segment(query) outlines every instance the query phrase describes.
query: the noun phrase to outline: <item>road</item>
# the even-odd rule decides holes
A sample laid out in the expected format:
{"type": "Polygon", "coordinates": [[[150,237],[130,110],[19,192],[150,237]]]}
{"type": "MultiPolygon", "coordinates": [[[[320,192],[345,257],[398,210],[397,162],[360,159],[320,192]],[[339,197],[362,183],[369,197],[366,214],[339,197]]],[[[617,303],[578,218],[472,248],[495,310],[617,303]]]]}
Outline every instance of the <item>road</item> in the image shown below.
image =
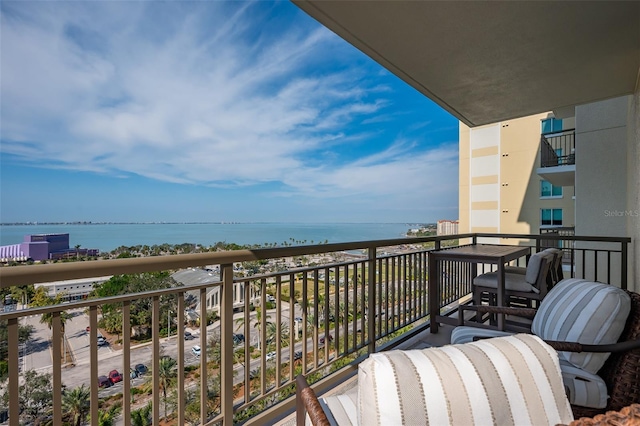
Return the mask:
{"type": "MultiPolygon", "coordinates": [[[[68,311],[70,317],[65,325],[66,337],[66,342],[74,358],[74,365],[64,366],[62,376],[63,384],[70,388],[74,388],[83,384],[90,385],[90,345],[89,334],[86,330],[89,320],[88,316],[80,310],[68,311]]],[[[31,338],[21,350],[20,365],[22,370],[28,370],[33,369],[39,372],[52,372],[52,361],[50,340],[51,332],[45,324],[40,323],[40,316],[32,316],[25,319],[25,323],[33,326],[34,330],[31,338]]],[[[98,346],[99,375],[107,375],[112,370],[117,370],[123,374],[129,374],[129,366],[122,366],[122,350],[115,350],[110,345],[98,346]]],[[[149,366],[152,355],[152,342],[131,346],[130,356],[131,366],[141,363],[149,366]]],[[[184,359],[185,365],[195,365],[199,363],[199,358],[192,353],[193,346],[200,344],[199,336],[194,334],[195,339],[185,341],[185,348],[184,359]]],[[[177,335],[161,339],[161,354],[177,358],[177,335]]],[[[100,397],[120,392],[122,385],[118,383],[110,388],[100,390],[100,397]]],[[[287,303],[282,303],[282,320],[288,322],[289,312],[289,307],[287,303]]],[[[249,316],[250,320],[250,327],[253,331],[256,321],[256,312],[251,312],[249,316]]],[[[207,327],[209,334],[220,327],[219,321],[207,327]]],[[[238,380],[243,379],[243,366],[239,365],[234,368],[238,371],[238,380]]],[[[260,359],[252,360],[250,365],[253,370],[260,366],[260,359]]],[[[234,319],[234,331],[243,333],[243,324],[236,324],[234,319]]],[[[257,344],[257,333],[252,333],[252,345],[257,344]]],[[[271,319],[275,319],[275,309],[267,311],[271,319]]],[[[133,385],[141,383],[145,378],[137,378],[132,381],[133,385]]],[[[289,354],[288,350],[283,352],[282,362],[288,358],[289,354]]],[[[244,313],[240,312],[234,315],[235,319],[244,317],[244,313]]]]}

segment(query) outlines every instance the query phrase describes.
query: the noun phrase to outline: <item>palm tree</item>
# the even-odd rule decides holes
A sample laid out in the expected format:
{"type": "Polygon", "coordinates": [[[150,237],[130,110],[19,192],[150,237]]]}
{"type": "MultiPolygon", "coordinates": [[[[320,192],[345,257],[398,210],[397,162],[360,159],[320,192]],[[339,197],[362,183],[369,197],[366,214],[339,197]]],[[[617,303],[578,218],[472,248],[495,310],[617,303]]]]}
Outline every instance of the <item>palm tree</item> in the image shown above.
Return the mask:
{"type": "Polygon", "coordinates": [[[77,426],[81,425],[89,410],[90,406],[90,390],[84,384],[69,391],[67,390],[63,391],[62,400],[62,405],[64,409],[73,419],[73,425],[77,426]]]}
{"type": "Polygon", "coordinates": [[[115,417],[118,411],[117,406],[111,406],[107,411],[99,410],[98,413],[98,426],[114,426],[115,422],[115,417]]]}
{"type": "Polygon", "coordinates": [[[131,412],[131,426],[146,426],[151,424],[152,401],[150,401],[146,406],[131,412]]]}
{"type": "MultiPolygon", "coordinates": [[[[287,324],[283,322],[281,325],[280,335],[279,335],[281,347],[287,347],[289,344],[289,328],[287,324]]],[[[267,324],[267,334],[266,332],[267,343],[270,344],[276,341],[277,333],[277,325],[269,321],[267,324]]]]}
{"type": "Polygon", "coordinates": [[[160,387],[163,393],[163,398],[165,413],[164,417],[167,418],[167,391],[170,386],[172,386],[177,376],[176,365],[176,361],[171,358],[162,358],[159,363],[158,372],[159,379],[160,383],[160,387]]]}
{"type": "MultiPolygon", "coordinates": [[[[50,297],[48,294],[48,290],[44,287],[38,287],[36,290],[30,305],[32,307],[42,307],[54,305],[62,303],[64,294],[59,292],[55,297],[50,297]]],[[[52,329],[53,321],[53,314],[49,312],[42,315],[40,322],[48,325],[49,329],[52,329]]],[[[66,311],[61,311],[60,314],[61,328],[64,335],[64,331],[66,322],[70,317],[66,311]]]]}
{"type": "Polygon", "coordinates": [[[119,312],[116,311],[111,313],[103,318],[103,326],[107,332],[113,334],[117,334],[117,340],[119,340],[119,336],[122,331],[122,318],[119,312]]]}
{"type": "MultiPolygon", "coordinates": [[[[257,329],[258,337],[258,349],[262,348],[261,347],[261,343],[260,339],[261,333],[261,324],[262,312],[261,308],[256,308],[255,313],[256,311],[256,322],[253,327],[257,329]]],[[[245,321],[245,317],[244,316],[237,319],[236,319],[235,323],[238,325],[244,325],[245,321]]],[[[270,321],[265,321],[267,326],[272,323],[270,321]]],[[[265,319],[271,319],[270,315],[266,315],[265,319]]]]}
{"type": "MultiPolygon", "coordinates": [[[[53,298],[48,295],[48,290],[44,287],[38,287],[36,290],[30,305],[32,307],[41,307],[54,305],[62,303],[63,299],[64,293],[59,293],[53,298]]],[[[70,315],[65,311],[60,311],[59,318],[60,318],[62,346],[64,353],[63,363],[67,362],[65,342],[66,344],[65,333],[65,328],[66,322],[70,319],[70,315]]],[[[53,326],[53,313],[48,312],[41,315],[40,323],[47,324],[48,328],[51,330],[53,326]]]]}
{"type": "Polygon", "coordinates": [[[34,288],[33,284],[29,285],[17,286],[12,286],[10,289],[12,294],[16,299],[20,300],[23,306],[26,306],[29,302],[29,298],[34,292],[34,288]]]}

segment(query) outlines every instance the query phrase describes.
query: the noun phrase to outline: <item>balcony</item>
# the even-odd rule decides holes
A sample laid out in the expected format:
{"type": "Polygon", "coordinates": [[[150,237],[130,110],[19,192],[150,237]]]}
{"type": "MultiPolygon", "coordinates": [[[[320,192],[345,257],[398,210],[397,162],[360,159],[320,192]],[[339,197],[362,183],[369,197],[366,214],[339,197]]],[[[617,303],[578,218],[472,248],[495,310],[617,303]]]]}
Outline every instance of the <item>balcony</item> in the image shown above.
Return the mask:
{"type": "MultiPolygon", "coordinates": [[[[629,238],[588,237],[569,235],[530,235],[466,234],[458,235],[193,254],[0,268],[1,287],[69,279],[178,270],[220,265],[221,277],[213,276],[210,282],[73,302],[1,313],[0,320],[7,323],[8,338],[4,349],[8,363],[8,412],[10,425],[22,424],[41,416],[60,426],[68,417],[62,390],[87,385],[90,423],[94,426],[111,405],[116,420],[129,424],[133,416],[145,416],[156,425],[166,417],[168,424],[274,424],[294,411],[294,380],[298,373],[326,388],[341,382],[356,370],[357,363],[370,353],[402,345],[429,334],[428,261],[431,250],[481,242],[530,246],[536,252],[551,242],[563,246],[570,254],[566,277],[580,277],[614,283],[626,288],[629,238]],[[31,417],[18,398],[26,370],[37,354],[46,363],[38,365],[38,373],[51,373],[51,401],[31,417]],[[220,318],[209,323],[204,320],[186,330],[187,293],[196,292],[202,302],[214,288],[220,298],[220,318]],[[106,305],[116,309],[122,325],[120,334],[107,348],[98,344],[99,320],[106,305]],[[38,342],[20,343],[19,325],[36,324],[41,315],[51,316],[51,332],[44,326],[45,337],[38,342]],[[148,306],[150,337],[141,343],[132,336],[135,306],[141,302],[148,306]],[[293,268],[247,276],[237,266],[242,262],[280,263],[295,260],[293,268]],[[124,373],[121,381],[108,388],[100,388],[97,378],[114,369],[124,373]],[[141,379],[127,373],[131,366],[144,362],[149,370],[141,379]],[[575,242],[588,243],[590,248],[578,249],[575,242]],[[195,339],[182,338],[188,330],[195,339]],[[310,259],[328,259],[313,265],[310,259]],[[170,365],[172,375],[162,371],[170,365]]],[[[470,300],[471,285],[468,279],[458,279],[454,272],[442,282],[438,309],[442,315],[455,315],[459,305],[470,300]]],[[[199,319],[208,318],[206,303],[199,303],[199,319]]]]}
{"type": "Polygon", "coordinates": [[[575,129],[570,129],[562,132],[546,134],[541,134],[540,151],[541,164],[537,171],[539,176],[557,186],[574,186],[575,178],[575,129]]]}

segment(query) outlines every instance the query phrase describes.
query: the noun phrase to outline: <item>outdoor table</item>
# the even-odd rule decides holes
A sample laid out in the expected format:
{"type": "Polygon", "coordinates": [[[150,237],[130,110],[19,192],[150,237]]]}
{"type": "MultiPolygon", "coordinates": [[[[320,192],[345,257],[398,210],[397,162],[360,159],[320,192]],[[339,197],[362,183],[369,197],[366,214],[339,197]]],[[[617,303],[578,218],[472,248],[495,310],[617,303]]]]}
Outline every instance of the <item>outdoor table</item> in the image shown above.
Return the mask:
{"type": "MultiPolygon", "coordinates": [[[[474,265],[481,264],[496,264],[498,280],[497,291],[497,306],[504,306],[504,287],[505,275],[504,266],[509,262],[529,254],[531,248],[520,246],[476,244],[432,251],[429,254],[429,307],[431,323],[430,327],[431,333],[438,333],[438,322],[450,322],[440,315],[441,273],[441,263],[446,260],[451,261],[472,263],[474,265]]],[[[497,321],[497,325],[500,330],[504,330],[504,314],[499,314],[497,321]]],[[[473,277],[477,274],[474,266],[473,277]]]]}

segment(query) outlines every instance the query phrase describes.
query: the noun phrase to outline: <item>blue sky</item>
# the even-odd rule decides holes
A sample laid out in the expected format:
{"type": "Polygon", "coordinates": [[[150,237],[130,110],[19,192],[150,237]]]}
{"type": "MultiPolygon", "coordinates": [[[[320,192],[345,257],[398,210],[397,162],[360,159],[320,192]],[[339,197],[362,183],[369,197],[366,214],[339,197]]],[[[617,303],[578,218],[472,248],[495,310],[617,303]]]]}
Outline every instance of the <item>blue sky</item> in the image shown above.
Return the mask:
{"type": "Polygon", "coordinates": [[[427,222],[458,217],[458,121],[289,2],[27,2],[1,1],[0,222],[33,221],[96,221],[427,222]]]}

